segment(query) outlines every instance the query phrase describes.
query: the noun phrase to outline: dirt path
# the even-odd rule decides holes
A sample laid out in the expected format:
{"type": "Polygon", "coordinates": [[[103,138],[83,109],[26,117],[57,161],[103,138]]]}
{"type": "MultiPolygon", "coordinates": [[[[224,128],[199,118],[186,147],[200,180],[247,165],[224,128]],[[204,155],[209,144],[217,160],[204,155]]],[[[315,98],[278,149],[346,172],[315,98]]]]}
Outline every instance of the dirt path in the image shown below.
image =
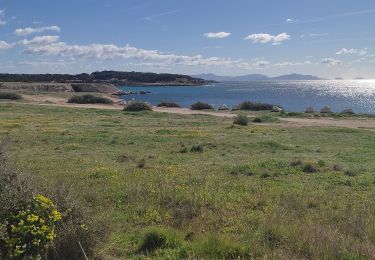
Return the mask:
{"type": "MultiPolygon", "coordinates": [[[[375,131],[375,119],[344,119],[322,118],[280,118],[281,123],[276,125],[280,125],[288,127],[333,127],[357,129],[365,129],[375,131]]],[[[81,108],[109,109],[114,110],[122,110],[124,106],[116,104],[112,105],[88,104],[76,104],[66,103],[67,98],[54,96],[40,95],[23,95],[24,100],[24,104],[44,105],[64,107],[81,108]]],[[[153,111],[161,113],[168,113],[186,115],[208,115],[226,118],[232,118],[237,115],[227,111],[219,112],[191,110],[187,108],[175,108],[153,107],[153,111]]]]}

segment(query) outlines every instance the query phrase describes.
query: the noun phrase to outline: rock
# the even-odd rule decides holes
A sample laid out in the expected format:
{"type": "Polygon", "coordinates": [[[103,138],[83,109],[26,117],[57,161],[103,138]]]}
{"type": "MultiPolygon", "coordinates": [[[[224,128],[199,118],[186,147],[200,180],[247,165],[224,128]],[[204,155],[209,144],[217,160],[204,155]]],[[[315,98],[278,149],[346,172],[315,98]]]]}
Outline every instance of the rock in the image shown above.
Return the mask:
{"type": "Polygon", "coordinates": [[[305,113],[314,113],[315,111],[313,107],[307,107],[305,111],[305,113]]]}
{"type": "Polygon", "coordinates": [[[330,107],[328,106],[324,106],[323,109],[322,107],[320,112],[323,113],[332,113],[332,111],[330,107]]]}
{"type": "Polygon", "coordinates": [[[229,106],[228,108],[225,104],[221,106],[217,109],[221,111],[229,110],[229,106]]]}
{"type": "Polygon", "coordinates": [[[282,112],[283,110],[283,109],[277,106],[273,106],[271,112],[282,112]]]}

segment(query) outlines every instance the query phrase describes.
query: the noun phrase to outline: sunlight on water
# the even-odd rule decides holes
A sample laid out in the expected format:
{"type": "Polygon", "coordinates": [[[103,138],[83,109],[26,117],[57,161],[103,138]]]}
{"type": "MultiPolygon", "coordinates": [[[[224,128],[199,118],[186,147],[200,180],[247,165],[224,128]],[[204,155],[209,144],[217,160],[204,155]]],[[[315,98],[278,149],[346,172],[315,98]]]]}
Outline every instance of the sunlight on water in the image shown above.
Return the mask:
{"type": "Polygon", "coordinates": [[[138,91],[146,88],[153,93],[149,95],[143,95],[127,96],[123,98],[128,100],[133,98],[150,102],[154,105],[161,101],[172,101],[177,102],[186,107],[199,100],[218,106],[225,104],[229,106],[233,106],[245,100],[261,102],[266,102],[280,105],[291,111],[303,111],[308,106],[312,106],[318,109],[327,105],[331,107],[335,111],[340,111],[344,109],[350,108],[357,112],[368,113],[375,113],[375,80],[320,80],[316,81],[265,81],[243,82],[231,82],[219,83],[209,86],[187,87],[138,87],[134,86],[122,88],[126,90],[138,91]]]}

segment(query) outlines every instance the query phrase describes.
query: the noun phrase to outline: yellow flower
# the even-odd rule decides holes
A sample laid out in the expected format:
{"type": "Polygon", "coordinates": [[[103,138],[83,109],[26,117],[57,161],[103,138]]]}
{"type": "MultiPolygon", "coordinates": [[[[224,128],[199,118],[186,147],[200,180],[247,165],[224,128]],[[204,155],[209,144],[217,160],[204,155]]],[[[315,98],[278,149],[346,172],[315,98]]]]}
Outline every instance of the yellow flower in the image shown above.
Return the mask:
{"type": "Polygon", "coordinates": [[[51,212],[51,216],[50,216],[53,221],[56,222],[60,220],[61,220],[62,216],[60,212],[56,210],[54,210],[51,212]]]}

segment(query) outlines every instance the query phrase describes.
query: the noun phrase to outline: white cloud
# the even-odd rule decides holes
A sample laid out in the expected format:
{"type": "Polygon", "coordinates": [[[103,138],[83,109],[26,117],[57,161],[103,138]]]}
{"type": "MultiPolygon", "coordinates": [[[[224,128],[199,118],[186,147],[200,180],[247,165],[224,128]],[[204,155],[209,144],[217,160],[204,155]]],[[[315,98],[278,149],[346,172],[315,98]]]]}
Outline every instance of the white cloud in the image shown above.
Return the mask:
{"type": "Polygon", "coordinates": [[[325,58],[323,59],[322,59],[320,63],[323,64],[329,65],[330,66],[334,66],[341,65],[342,63],[342,61],[332,58],[325,58]]]}
{"type": "Polygon", "coordinates": [[[210,33],[205,33],[204,36],[208,38],[219,39],[226,38],[230,36],[231,34],[232,33],[224,32],[208,32],[210,33]]]}
{"type": "Polygon", "coordinates": [[[9,49],[13,47],[13,44],[10,44],[4,41],[0,41],[0,51],[3,50],[9,49]]]}
{"type": "Polygon", "coordinates": [[[65,58],[80,59],[114,60],[119,59],[139,61],[143,63],[154,64],[163,63],[169,66],[183,65],[184,66],[217,66],[225,68],[254,69],[263,68],[269,64],[269,62],[262,59],[258,59],[247,61],[240,59],[235,60],[230,58],[210,57],[204,57],[200,55],[196,55],[192,56],[161,52],[156,50],[150,50],[137,48],[129,45],[119,46],[112,44],[71,45],[64,42],[55,42],[56,38],[47,38],[42,36],[39,38],[35,37],[34,39],[19,42],[26,48],[21,53],[46,56],[57,56],[65,58]]]}
{"type": "Polygon", "coordinates": [[[47,31],[52,31],[59,32],[61,31],[60,27],[56,26],[49,26],[47,27],[38,27],[30,28],[32,27],[22,28],[16,29],[14,33],[18,36],[25,36],[36,33],[41,33],[47,31]]]}
{"type": "Polygon", "coordinates": [[[33,45],[46,45],[57,42],[59,40],[59,36],[51,36],[47,35],[45,36],[37,36],[30,40],[25,39],[20,42],[22,44],[26,46],[33,45]]]}
{"type": "Polygon", "coordinates": [[[353,54],[357,54],[361,56],[363,56],[367,54],[367,49],[361,49],[363,50],[355,49],[351,49],[343,48],[339,51],[335,53],[338,55],[342,55],[353,54]]]}
{"type": "Polygon", "coordinates": [[[295,66],[310,65],[313,63],[311,61],[297,62],[292,62],[286,61],[288,62],[277,63],[272,66],[277,67],[278,67],[282,68],[295,66]]]}
{"type": "Polygon", "coordinates": [[[0,9],[0,26],[3,25],[7,24],[6,23],[5,19],[4,21],[3,18],[5,14],[5,10],[0,9]]]}
{"type": "Polygon", "coordinates": [[[288,23],[293,23],[297,21],[293,18],[287,18],[286,21],[288,23]]]}
{"type": "Polygon", "coordinates": [[[272,35],[264,33],[260,33],[258,34],[253,34],[246,37],[245,40],[249,40],[253,42],[254,43],[272,43],[272,45],[278,45],[282,43],[284,41],[291,39],[291,36],[286,33],[282,33],[277,35],[272,35]]]}

